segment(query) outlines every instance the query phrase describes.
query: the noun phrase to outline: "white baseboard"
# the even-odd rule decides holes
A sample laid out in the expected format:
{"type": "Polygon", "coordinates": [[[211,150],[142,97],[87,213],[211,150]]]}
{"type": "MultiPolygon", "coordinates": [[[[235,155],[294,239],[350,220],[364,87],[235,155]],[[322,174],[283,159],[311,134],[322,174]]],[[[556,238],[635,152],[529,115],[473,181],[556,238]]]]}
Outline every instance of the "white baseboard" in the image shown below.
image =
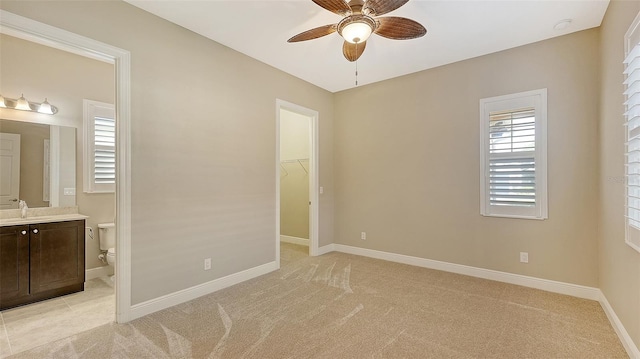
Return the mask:
{"type": "Polygon", "coordinates": [[[322,255],[331,252],[336,251],[335,247],[336,245],[332,243],[333,244],[326,245],[318,248],[317,255],[322,255]]]}
{"type": "Polygon", "coordinates": [[[300,245],[309,246],[309,239],[297,237],[282,235],[280,237],[280,241],[283,242],[300,245]]]}
{"type": "Polygon", "coordinates": [[[617,334],[629,356],[632,359],[640,359],[640,351],[633,341],[631,337],[627,331],[611,306],[604,294],[600,290],[600,296],[599,301],[611,324],[617,334]]]}
{"type": "Polygon", "coordinates": [[[428,259],[356,247],[339,244],[334,244],[335,250],[340,252],[358,255],[416,266],[460,274],[497,281],[529,287],[543,290],[597,301],[602,297],[599,288],[590,287],[521,275],[481,268],[451,263],[428,259]]]}
{"type": "Polygon", "coordinates": [[[138,318],[197,298],[262,275],[269,273],[278,269],[278,263],[274,261],[262,265],[239,272],[198,285],[153,299],[142,303],[136,304],[131,307],[130,320],[138,318]]]}
{"type": "Polygon", "coordinates": [[[114,274],[113,271],[113,266],[106,265],[108,266],[103,266],[85,270],[85,281],[88,281],[97,278],[110,276],[114,274]]]}

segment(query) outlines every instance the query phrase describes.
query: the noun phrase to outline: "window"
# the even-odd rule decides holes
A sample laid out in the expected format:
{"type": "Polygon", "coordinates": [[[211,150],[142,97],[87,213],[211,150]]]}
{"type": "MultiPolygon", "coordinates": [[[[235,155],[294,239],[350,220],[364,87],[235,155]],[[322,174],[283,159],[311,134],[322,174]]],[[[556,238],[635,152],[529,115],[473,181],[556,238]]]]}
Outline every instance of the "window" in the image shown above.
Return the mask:
{"type": "Polygon", "coordinates": [[[481,214],[487,216],[507,217],[533,219],[547,219],[546,140],[546,89],[484,99],[480,100],[481,144],[480,154],[481,170],[481,214]]]}
{"type": "Polygon", "coordinates": [[[633,248],[640,252],[640,13],[625,35],[624,83],[626,136],[626,210],[625,241],[633,248]]]}
{"type": "Polygon", "coordinates": [[[115,172],[116,168],[115,163],[116,154],[115,139],[116,130],[114,105],[88,100],[83,100],[84,116],[84,192],[90,193],[107,192],[115,192],[115,172]]]}

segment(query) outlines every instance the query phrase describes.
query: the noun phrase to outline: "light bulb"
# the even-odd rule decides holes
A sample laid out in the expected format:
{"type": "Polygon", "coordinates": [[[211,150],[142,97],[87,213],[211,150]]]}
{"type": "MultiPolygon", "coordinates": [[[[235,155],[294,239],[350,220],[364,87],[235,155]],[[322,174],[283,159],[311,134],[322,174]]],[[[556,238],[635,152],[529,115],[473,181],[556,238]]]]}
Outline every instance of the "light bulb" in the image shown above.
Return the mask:
{"type": "Polygon", "coordinates": [[[0,107],[5,108],[6,108],[5,100],[3,96],[1,94],[0,97],[0,107]]]}
{"type": "Polygon", "coordinates": [[[48,102],[46,98],[45,97],[45,101],[39,106],[38,112],[41,113],[52,115],[53,113],[52,107],[51,106],[48,102]]]}
{"type": "Polygon", "coordinates": [[[31,110],[28,101],[24,98],[23,93],[19,99],[18,99],[16,104],[15,109],[20,110],[27,110],[27,111],[31,110]]]}
{"type": "Polygon", "coordinates": [[[365,42],[372,33],[372,29],[367,23],[361,22],[354,22],[347,25],[342,29],[341,34],[346,41],[352,43],[361,43],[365,42]]]}

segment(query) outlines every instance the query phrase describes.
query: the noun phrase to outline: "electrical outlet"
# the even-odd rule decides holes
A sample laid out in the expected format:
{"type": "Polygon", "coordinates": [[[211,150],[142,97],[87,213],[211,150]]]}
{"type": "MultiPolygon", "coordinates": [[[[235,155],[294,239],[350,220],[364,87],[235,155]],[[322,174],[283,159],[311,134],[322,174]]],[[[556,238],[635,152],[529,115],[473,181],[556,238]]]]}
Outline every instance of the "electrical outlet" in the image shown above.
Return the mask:
{"type": "Polygon", "coordinates": [[[319,189],[319,194],[323,194],[324,193],[324,189],[323,186],[320,186],[319,189]]]}
{"type": "Polygon", "coordinates": [[[366,240],[366,232],[361,232],[361,240],[366,240]]]}
{"type": "Polygon", "coordinates": [[[528,252],[520,252],[520,262],[523,263],[528,263],[528,252]]]}
{"type": "Polygon", "coordinates": [[[204,259],[204,270],[210,270],[211,268],[211,258],[208,258],[204,259]]]}

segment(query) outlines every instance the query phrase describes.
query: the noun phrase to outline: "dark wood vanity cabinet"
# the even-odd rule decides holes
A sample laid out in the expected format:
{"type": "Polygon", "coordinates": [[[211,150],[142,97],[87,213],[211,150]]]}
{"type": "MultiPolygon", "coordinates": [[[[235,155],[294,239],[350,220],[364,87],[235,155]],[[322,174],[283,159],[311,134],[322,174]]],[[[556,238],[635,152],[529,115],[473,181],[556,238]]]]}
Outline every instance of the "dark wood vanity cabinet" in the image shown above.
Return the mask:
{"type": "Polygon", "coordinates": [[[85,253],[84,220],[71,221],[0,227],[0,310],[54,297],[84,290],[85,270],[85,253]]]}
{"type": "Polygon", "coordinates": [[[29,295],[29,225],[22,225],[20,226],[0,227],[0,309],[3,309],[5,301],[10,301],[29,295]]]}

